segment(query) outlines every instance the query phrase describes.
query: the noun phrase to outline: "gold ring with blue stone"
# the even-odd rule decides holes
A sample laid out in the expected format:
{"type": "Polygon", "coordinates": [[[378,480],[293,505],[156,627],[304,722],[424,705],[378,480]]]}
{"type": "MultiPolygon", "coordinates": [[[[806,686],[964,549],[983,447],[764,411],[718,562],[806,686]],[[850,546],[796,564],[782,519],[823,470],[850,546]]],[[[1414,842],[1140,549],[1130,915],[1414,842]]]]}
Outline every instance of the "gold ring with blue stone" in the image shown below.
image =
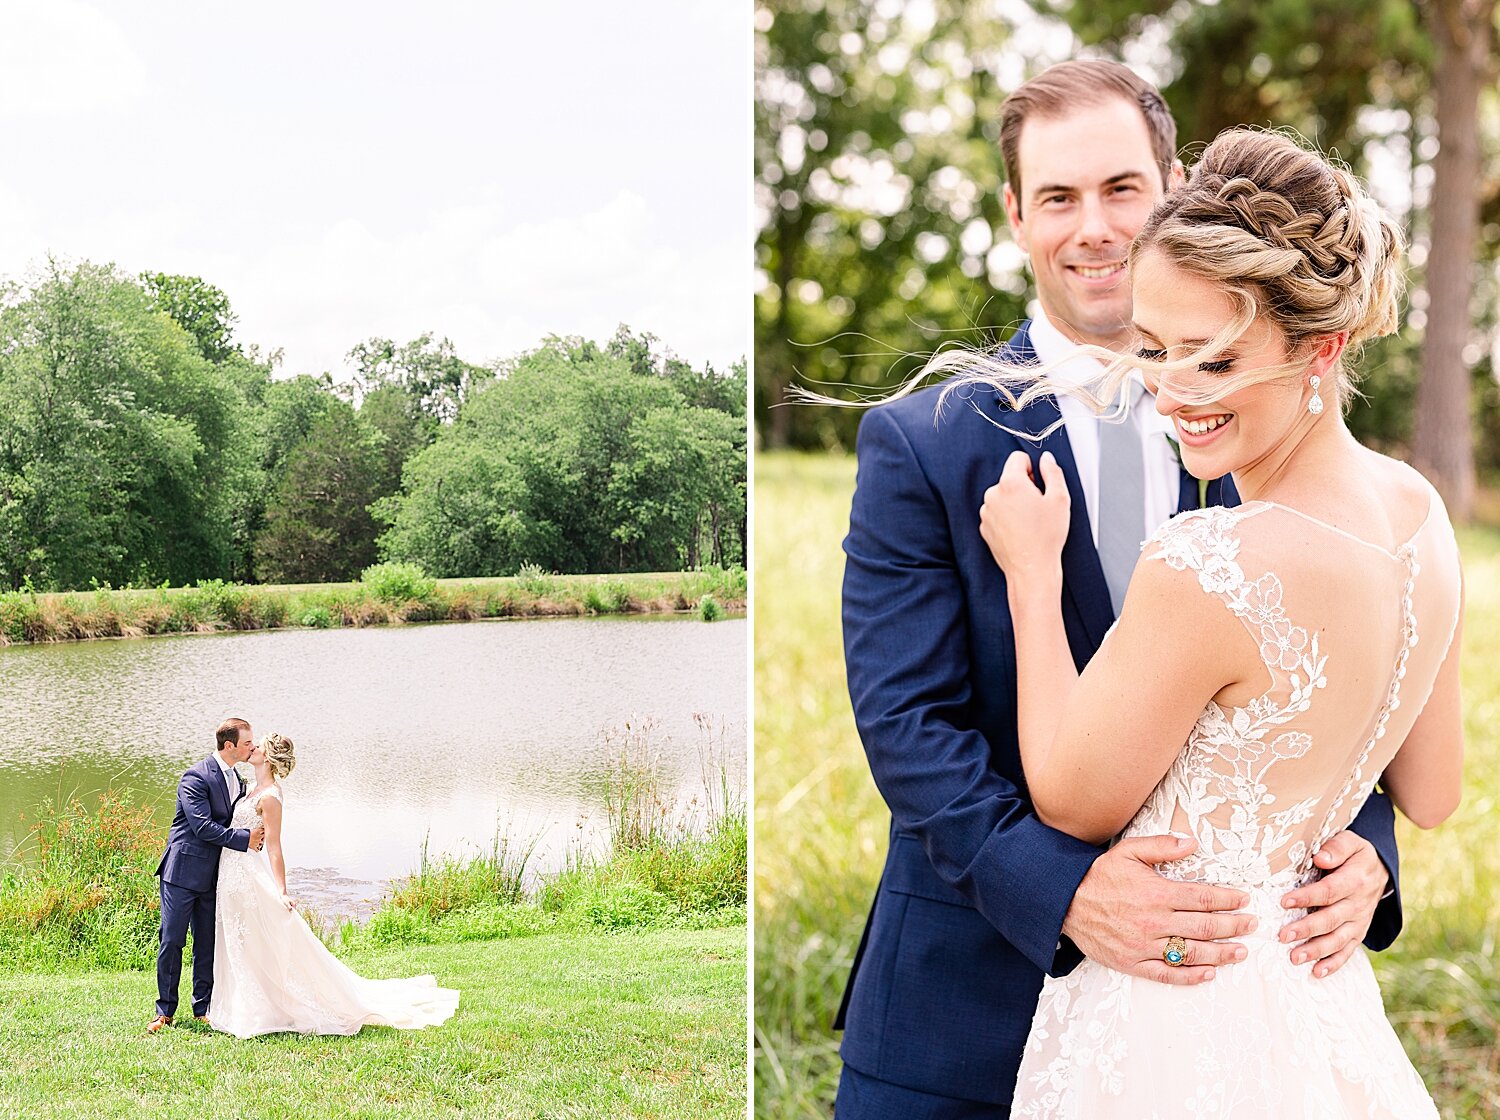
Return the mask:
{"type": "Polygon", "coordinates": [[[1163,952],[1163,959],[1169,966],[1178,967],[1184,964],[1186,955],[1186,943],[1183,937],[1176,935],[1172,935],[1167,939],[1166,946],[1163,952]]]}

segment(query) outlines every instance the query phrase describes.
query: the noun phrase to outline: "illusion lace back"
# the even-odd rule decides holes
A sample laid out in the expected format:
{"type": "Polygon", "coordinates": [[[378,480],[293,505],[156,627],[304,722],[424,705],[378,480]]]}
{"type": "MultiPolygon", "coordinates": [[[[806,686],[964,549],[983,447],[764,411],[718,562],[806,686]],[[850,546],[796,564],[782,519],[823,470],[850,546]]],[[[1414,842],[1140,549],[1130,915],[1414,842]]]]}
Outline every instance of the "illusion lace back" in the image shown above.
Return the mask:
{"type": "Polygon", "coordinates": [[[1247,892],[1259,927],[1245,939],[1247,961],[1218,969],[1214,981],[1188,988],[1135,979],[1087,960],[1068,977],[1046,981],[1026,1047],[1011,1116],[1025,1118],[1164,1120],[1179,1117],[1254,1120],[1270,1117],[1419,1119],[1438,1115],[1384,1014],[1378,987],[1363,947],[1333,976],[1314,980],[1308,965],[1294,966],[1277,936],[1282,926],[1306,913],[1281,909],[1280,897],[1317,876],[1311,860],[1322,844],[1351,823],[1427,701],[1456,627],[1460,586],[1456,543],[1441,501],[1432,491],[1427,519],[1394,554],[1273,502],[1198,511],[1172,519],[1146,543],[1141,563],[1163,563],[1182,575],[1182,594],[1209,594],[1240,620],[1266,671],[1264,692],[1244,697],[1221,694],[1203,710],[1178,758],[1123,835],[1189,834],[1199,845],[1189,858],[1157,868],[1169,878],[1226,885],[1247,892]]]}
{"type": "MultiPolygon", "coordinates": [[[[455,1013],[460,992],[438,987],[433,976],[370,981],[357,975],[329,952],[298,914],[285,908],[264,853],[224,850],[218,876],[213,990],[208,1017],[214,1029],[243,1038],[275,1032],[352,1035],[366,1025],[414,1028],[443,1023],[455,1013]]],[[[275,786],[242,801],[234,808],[233,828],[252,828],[258,823],[257,806],[263,798],[281,795],[275,786]]]]}

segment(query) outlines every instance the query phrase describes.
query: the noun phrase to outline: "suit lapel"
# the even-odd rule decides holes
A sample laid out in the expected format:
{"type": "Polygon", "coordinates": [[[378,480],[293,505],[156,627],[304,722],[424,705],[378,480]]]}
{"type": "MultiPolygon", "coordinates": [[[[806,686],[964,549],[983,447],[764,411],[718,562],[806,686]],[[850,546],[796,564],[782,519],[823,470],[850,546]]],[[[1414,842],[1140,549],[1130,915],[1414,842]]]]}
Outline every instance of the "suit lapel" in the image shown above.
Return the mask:
{"type": "Polygon", "coordinates": [[[1180,483],[1179,494],[1179,499],[1176,512],[1180,513],[1200,508],[1199,493],[1199,480],[1190,474],[1186,469],[1179,466],[1180,483]]]}
{"type": "MultiPolygon", "coordinates": [[[[1069,531],[1062,553],[1065,593],[1072,603],[1092,644],[1089,656],[1098,648],[1114,619],[1108,588],[1093,537],[1088,510],[1075,459],[1064,427],[1060,425],[1037,443],[1026,443],[1026,449],[1032,460],[1034,473],[1040,475],[1039,460],[1042,452],[1051,451],[1064,473],[1071,497],[1071,515],[1069,531]]],[[[1047,397],[1035,402],[1021,414],[1011,416],[1011,423],[1020,420],[1027,430],[1036,436],[1061,419],[1061,412],[1054,397],[1047,397]]]]}
{"type": "Polygon", "coordinates": [[[207,779],[210,786],[211,798],[217,797],[219,804],[223,806],[223,815],[226,820],[232,818],[234,808],[243,795],[243,787],[236,772],[233,782],[235,793],[231,795],[229,787],[215,758],[211,757],[204,761],[207,779]]]}
{"type": "Polygon", "coordinates": [[[218,813],[214,802],[219,806],[225,806],[229,808],[228,793],[215,760],[211,755],[201,765],[210,790],[211,812],[218,813]]]}
{"type": "Polygon", "coordinates": [[[1200,502],[1199,480],[1180,467],[1180,487],[1178,513],[1200,508],[1220,506],[1233,507],[1241,503],[1231,476],[1227,475],[1209,482],[1206,491],[1204,499],[1200,502]]]}

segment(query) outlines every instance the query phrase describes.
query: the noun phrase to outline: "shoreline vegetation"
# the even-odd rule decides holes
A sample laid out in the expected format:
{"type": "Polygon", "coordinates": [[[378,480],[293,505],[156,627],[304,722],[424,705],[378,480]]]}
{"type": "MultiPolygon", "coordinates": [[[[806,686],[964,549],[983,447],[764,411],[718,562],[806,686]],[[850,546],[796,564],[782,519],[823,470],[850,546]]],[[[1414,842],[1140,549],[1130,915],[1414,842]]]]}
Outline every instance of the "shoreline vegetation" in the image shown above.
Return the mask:
{"type": "Polygon", "coordinates": [[[530,565],[511,577],[433,579],[412,563],[386,563],[367,568],[357,583],[258,585],[211,580],[185,587],[54,592],[0,591],[0,646],[176,634],[239,632],[271,629],[361,627],[415,622],[626,615],[691,614],[705,622],[746,611],[747,585],[745,569],[709,567],[698,571],[609,575],[558,575],[530,565]]]}
{"type": "MultiPolygon", "coordinates": [[[[316,934],[336,953],[411,945],[493,940],[547,934],[659,929],[704,930],[747,924],[748,830],[745,802],[729,783],[722,727],[698,715],[703,736],[703,791],[684,807],[664,798],[654,720],[636,718],[604,733],[613,750],[596,786],[610,827],[605,852],[571,851],[561,872],[538,877],[527,869],[536,842],[497,831],[488,849],[471,856],[429,856],[424,843],[416,873],[391,882],[390,892],[367,923],[342,922],[335,930],[311,907],[299,911],[316,934]]],[[[160,917],[155,869],[168,832],[153,808],[126,790],[101,793],[92,809],[75,797],[60,804],[46,799],[30,820],[34,854],[0,871],[0,975],[98,970],[152,970],[160,917]]]]}

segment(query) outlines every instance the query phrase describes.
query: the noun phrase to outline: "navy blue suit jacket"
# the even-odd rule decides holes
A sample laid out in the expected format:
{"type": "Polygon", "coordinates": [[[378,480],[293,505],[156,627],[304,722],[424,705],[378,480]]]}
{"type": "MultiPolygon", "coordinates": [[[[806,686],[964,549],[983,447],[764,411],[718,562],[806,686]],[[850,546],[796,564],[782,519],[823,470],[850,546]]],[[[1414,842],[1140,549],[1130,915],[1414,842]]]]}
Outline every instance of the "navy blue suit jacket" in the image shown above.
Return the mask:
{"type": "MultiPolygon", "coordinates": [[[[1052,452],[1065,473],[1073,501],[1070,531],[1063,552],[1065,629],[1080,671],[1097,649],[1114,618],[1071,448],[1063,429],[1034,444],[996,425],[1038,434],[1061,417],[1055,399],[1045,397],[1018,414],[989,392],[954,401],[935,423],[933,389],[871,410],[862,420],[843,594],[845,653],[853,709],[874,779],[892,814],[890,850],[838,1019],[845,1062],[864,1074],[924,1092],[1003,1105],[1008,1103],[1044,973],[1066,975],[1082,958],[1060,932],[1075,890],[1101,849],[1044,826],[1027,802],[1017,740],[1015,653],[1004,578],[978,531],[982,498],[1012,451],[1052,452]]],[[[1391,803],[1377,793],[1354,824],[1375,845],[1396,882],[1396,854],[1391,803]]],[[[1401,928],[1399,895],[1383,901],[1365,943],[1376,949],[1387,947],[1401,928]]],[[[1208,504],[1238,504],[1228,479],[1209,484],[1208,504]]],[[[1012,358],[1034,359],[1026,324],[1009,343],[1012,358]]],[[[1198,506],[1198,482],[1183,472],[1182,509],[1198,506]]]]}
{"type": "Polygon", "coordinates": [[[250,830],[229,828],[234,806],[243,795],[243,782],[236,797],[231,799],[216,758],[208,757],[188,769],[180,779],[174,815],[165,852],[155,873],[164,881],[200,893],[215,891],[221,850],[227,847],[243,852],[248,850],[250,830]]]}

